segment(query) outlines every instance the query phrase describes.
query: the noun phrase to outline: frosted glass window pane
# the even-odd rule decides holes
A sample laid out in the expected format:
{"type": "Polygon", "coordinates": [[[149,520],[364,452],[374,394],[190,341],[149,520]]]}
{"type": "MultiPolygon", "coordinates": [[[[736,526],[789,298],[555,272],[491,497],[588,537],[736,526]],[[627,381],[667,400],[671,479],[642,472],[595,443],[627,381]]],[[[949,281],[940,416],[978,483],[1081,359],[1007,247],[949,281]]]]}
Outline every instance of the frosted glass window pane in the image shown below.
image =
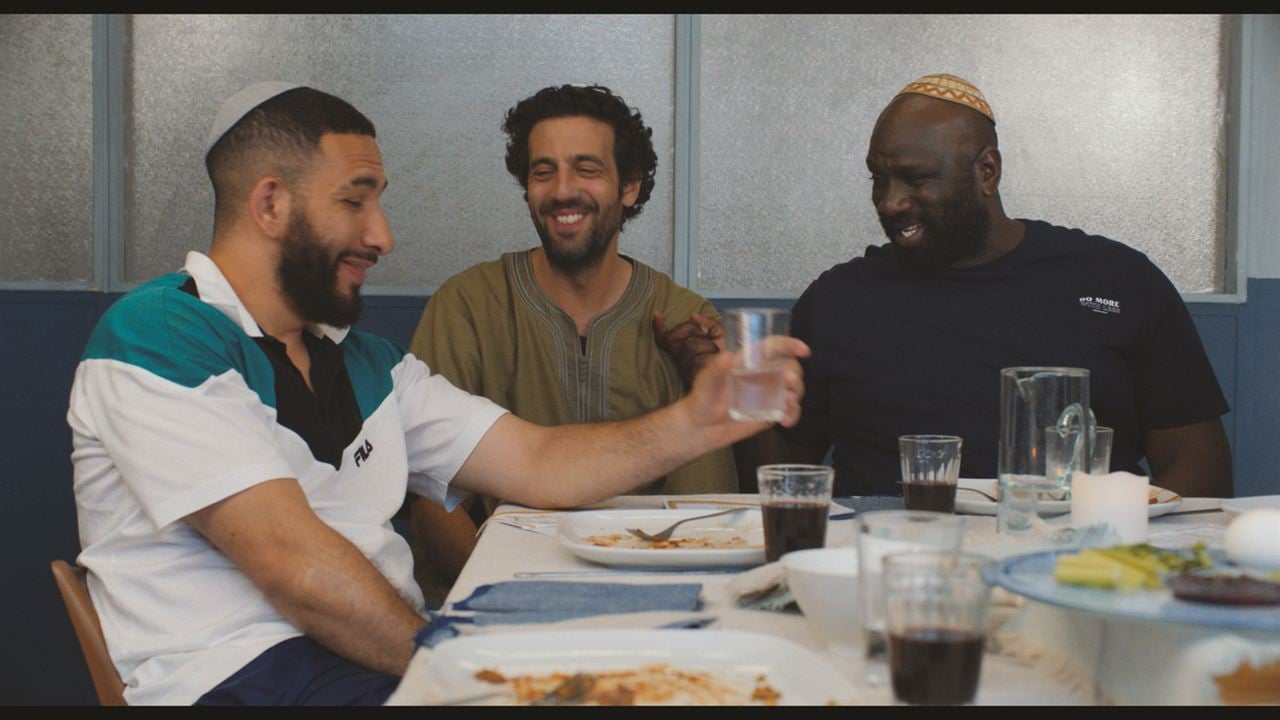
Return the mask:
{"type": "Polygon", "coordinates": [[[0,129],[0,168],[0,195],[6,199],[0,206],[0,281],[72,282],[87,283],[93,281],[92,23],[89,15],[0,15],[0,129]]]}
{"type": "Polygon", "coordinates": [[[874,121],[893,95],[911,80],[926,73],[949,72],[974,81],[993,106],[1004,161],[1001,188],[1006,212],[1106,235],[1146,252],[1183,292],[1223,292],[1225,285],[1225,100],[1227,93],[1227,22],[1220,16],[1036,16],[804,16],[703,16],[701,23],[700,157],[697,288],[724,296],[757,291],[799,292],[831,265],[862,254],[866,246],[887,242],[872,206],[864,161],[874,121]]]}
{"type": "Polygon", "coordinates": [[[276,78],[309,84],[347,99],[374,121],[390,184],[383,201],[398,242],[395,252],[372,271],[369,284],[431,288],[474,263],[539,244],[520,189],[504,166],[505,138],[500,128],[506,109],[545,86],[566,83],[606,84],[640,111],[651,128],[659,160],[656,190],[640,216],[628,223],[621,239],[621,251],[668,273],[672,268],[674,21],[673,15],[476,16],[162,16],[142,15],[131,18],[132,65],[129,100],[126,277],[138,281],[180,266],[185,249],[207,249],[212,230],[212,193],[203,167],[202,146],[218,103],[242,86],[259,79],[276,78]]]}

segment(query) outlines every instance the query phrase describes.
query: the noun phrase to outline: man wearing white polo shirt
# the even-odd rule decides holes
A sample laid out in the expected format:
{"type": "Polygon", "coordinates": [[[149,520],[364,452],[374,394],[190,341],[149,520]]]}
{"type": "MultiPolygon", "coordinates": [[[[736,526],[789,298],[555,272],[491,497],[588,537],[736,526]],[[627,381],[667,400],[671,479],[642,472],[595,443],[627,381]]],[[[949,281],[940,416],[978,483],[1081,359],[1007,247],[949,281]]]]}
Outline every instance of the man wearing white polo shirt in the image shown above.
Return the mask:
{"type": "MultiPolygon", "coordinates": [[[[489,401],[457,389],[393,343],[350,327],[359,318],[364,274],[395,245],[379,200],[387,181],[373,126],[356,108],[329,94],[286,83],[260,83],[242,90],[220,108],[205,158],[216,196],[214,237],[209,254],[190,253],[183,271],[149,281],[114,304],[98,323],[78,367],[70,404],[77,509],[89,588],[130,704],[379,704],[390,694],[413,653],[422,597],[413,579],[410,549],[389,522],[410,491],[452,508],[459,490],[495,496],[534,506],[568,507],[623,493],[708,451],[759,432],[763,424],[732,422],[726,414],[726,355],[709,364],[685,399],[651,414],[620,423],[544,428],[525,422],[489,401]]],[[[801,388],[798,365],[792,365],[788,422],[796,421],[801,388]]]]}

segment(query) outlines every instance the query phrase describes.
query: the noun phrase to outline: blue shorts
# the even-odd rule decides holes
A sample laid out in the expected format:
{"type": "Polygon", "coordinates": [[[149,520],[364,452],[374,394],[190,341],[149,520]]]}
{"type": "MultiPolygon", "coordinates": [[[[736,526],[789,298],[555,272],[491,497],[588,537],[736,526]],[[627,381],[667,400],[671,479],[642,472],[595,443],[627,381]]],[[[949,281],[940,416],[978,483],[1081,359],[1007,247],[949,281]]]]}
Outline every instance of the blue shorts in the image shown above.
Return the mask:
{"type": "Polygon", "coordinates": [[[400,678],[389,674],[368,669],[349,661],[322,647],[306,636],[298,636],[273,646],[197,700],[195,705],[234,706],[363,706],[382,705],[399,684],[400,678]]]}

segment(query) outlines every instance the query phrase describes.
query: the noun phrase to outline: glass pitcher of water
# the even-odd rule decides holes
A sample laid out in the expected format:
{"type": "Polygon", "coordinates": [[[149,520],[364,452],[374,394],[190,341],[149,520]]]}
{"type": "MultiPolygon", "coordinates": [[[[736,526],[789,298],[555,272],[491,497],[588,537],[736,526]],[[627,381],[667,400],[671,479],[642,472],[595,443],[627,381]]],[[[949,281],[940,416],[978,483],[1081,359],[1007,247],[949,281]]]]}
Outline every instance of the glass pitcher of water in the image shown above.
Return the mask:
{"type": "Polygon", "coordinates": [[[1065,499],[1069,492],[1071,472],[1090,469],[1085,459],[1090,457],[1094,422],[1089,395],[1089,373],[1087,369],[1063,367],[1012,367],[1001,370],[1001,423],[999,439],[997,472],[1002,492],[1010,483],[1040,485],[1052,499],[1065,499]],[[1052,474],[1047,471],[1046,435],[1057,432],[1060,437],[1070,437],[1072,444],[1068,460],[1054,465],[1052,474]]]}

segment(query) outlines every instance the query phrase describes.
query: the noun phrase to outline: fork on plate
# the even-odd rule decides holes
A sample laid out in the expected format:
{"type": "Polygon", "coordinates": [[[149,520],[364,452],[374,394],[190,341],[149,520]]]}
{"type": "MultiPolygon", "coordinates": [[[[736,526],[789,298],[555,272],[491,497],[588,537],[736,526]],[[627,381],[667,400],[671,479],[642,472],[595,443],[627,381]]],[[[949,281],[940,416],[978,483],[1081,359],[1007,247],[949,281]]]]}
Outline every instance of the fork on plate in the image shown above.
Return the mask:
{"type": "Polygon", "coordinates": [[[707,514],[683,519],[676,522],[659,532],[651,534],[637,528],[626,528],[627,532],[641,539],[652,542],[664,541],[670,539],[675,529],[680,525],[684,523],[738,512],[748,509],[747,507],[738,507],[707,514]]]}
{"type": "Polygon", "coordinates": [[[981,490],[971,487],[961,486],[957,486],[957,491],[966,491],[976,493],[993,502],[998,502],[997,498],[981,490]]]}

